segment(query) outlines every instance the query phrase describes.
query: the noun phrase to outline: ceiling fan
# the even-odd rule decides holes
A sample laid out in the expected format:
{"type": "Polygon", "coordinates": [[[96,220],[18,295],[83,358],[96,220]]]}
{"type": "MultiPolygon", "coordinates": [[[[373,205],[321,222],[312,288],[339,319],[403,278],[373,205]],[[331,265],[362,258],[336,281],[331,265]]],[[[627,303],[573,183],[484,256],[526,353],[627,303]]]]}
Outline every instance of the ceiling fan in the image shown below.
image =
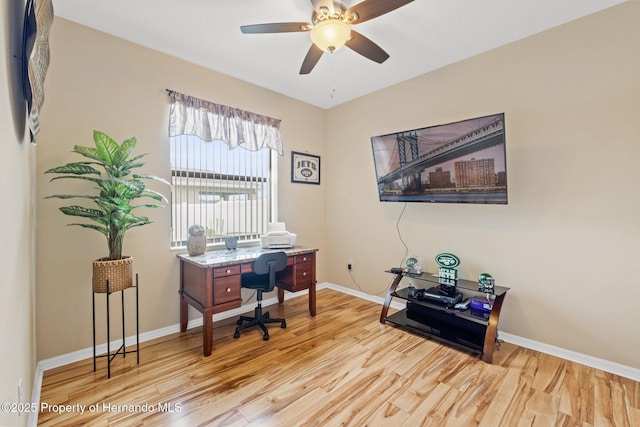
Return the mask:
{"type": "Polygon", "coordinates": [[[409,3],[414,0],[365,0],[351,7],[347,8],[341,0],[310,0],[313,7],[312,23],[302,22],[267,23],[241,26],[242,33],[247,34],[298,32],[310,32],[312,44],[304,59],[299,74],[309,74],[315,66],[324,52],[333,52],[345,45],[354,51],[375,62],[382,63],[389,58],[388,54],[374,42],[357,32],[351,29],[351,26],[367,21],[392,11],[409,3]]]}

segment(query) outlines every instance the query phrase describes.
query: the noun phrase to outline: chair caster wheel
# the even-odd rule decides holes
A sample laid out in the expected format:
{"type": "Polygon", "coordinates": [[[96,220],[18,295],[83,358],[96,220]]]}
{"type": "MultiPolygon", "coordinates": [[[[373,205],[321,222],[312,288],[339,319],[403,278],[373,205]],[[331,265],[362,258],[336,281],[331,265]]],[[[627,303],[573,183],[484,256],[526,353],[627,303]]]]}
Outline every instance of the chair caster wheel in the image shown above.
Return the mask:
{"type": "Polygon", "coordinates": [[[240,332],[237,331],[235,332],[233,337],[237,339],[238,338],[240,337],[240,332]]]}
{"type": "Polygon", "coordinates": [[[284,320],[281,324],[281,328],[283,328],[283,329],[287,327],[286,323],[284,320]]]}
{"type": "Polygon", "coordinates": [[[266,341],[270,340],[269,339],[269,335],[268,334],[264,334],[263,336],[263,340],[266,341]]]}

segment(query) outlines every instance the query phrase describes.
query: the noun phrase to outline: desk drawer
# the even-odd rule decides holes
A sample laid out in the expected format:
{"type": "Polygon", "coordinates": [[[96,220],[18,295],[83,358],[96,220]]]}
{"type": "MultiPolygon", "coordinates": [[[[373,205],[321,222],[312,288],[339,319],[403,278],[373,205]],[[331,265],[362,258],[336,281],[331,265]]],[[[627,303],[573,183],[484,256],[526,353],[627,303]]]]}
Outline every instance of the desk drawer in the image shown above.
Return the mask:
{"type": "Polygon", "coordinates": [[[291,265],[281,272],[277,274],[277,286],[292,292],[308,289],[312,284],[315,279],[314,276],[314,263],[310,261],[291,265]]]}
{"type": "Polygon", "coordinates": [[[302,255],[296,255],[295,258],[295,264],[305,263],[306,262],[310,262],[313,260],[314,254],[304,254],[302,255]]]}
{"type": "Polygon", "coordinates": [[[213,305],[216,305],[236,300],[240,300],[241,296],[241,284],[240,275],[229,276],[215,279],[213,289],[213,305]]]}
{"type": "Polygon", "coordinates": [[[233,266],[220,267],[214,268],[213,271],[214,278],[229,276],[234,275],[239,275],[240,273],[240,265],[231,265],[233,266]]]}
{"type": "Polygon", "coordinates": [[[311,261],[300,263],[295,265],[295,278],[294,291],[306,289],[310,286],[313,278],[313,265],[311,261]]]}

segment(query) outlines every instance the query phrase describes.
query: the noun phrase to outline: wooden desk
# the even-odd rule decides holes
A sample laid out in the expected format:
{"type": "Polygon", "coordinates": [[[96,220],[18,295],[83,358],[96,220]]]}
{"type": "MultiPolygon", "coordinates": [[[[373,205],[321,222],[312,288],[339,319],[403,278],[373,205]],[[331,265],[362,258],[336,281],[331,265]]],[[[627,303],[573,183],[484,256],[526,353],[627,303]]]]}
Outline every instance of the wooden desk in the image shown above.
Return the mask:
{"type": "MultiPolygon", "coordinates": [[[[274,251],[252,246],[231,251],[227,250],[211,251],[199,256],[179,255],[180,263],[180,323],[182,332],[186,331],[188,322],[188,304],[203,313],[203,348],[205,356],[210,356],[212,349],[212,315],[232,309],[241,307],[241,274],[253,271],[253,263],[260,254],[274,251]]],[[[278,299],[281,304],[284,300],[284,290],[293,292],[308,289],[309,309],[311,316],[316,315],[316,268],[315,253],[318,249],[298,247],[284,250],[287,255],[287,267],[277,275],[278,299]]]]}

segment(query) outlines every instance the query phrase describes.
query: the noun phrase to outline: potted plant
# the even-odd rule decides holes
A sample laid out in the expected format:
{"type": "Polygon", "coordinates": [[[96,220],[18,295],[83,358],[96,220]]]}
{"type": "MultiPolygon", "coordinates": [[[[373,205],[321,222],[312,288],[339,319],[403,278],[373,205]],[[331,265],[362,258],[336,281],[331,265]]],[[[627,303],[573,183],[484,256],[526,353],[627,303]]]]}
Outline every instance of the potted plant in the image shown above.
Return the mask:
{"type": "Polygon", "coordinates": [[[88,159],[84,161],[68,163],[45,171],[45,173],[59,174],[50,181],[61,179],[78,179],[87,181],[95,185],[93,193],[85,195],[65,194],[55,194],[46,198],[70,199],[75,198],[93,201],[92,208],[76,205],[60,207],[65,215],[89,219],[93,223],[76,223],[68,224],[96,230],[106,236],[109,253],[108,257],[101,258],[93,261],[93,292],[107,292],[107,279],[109,284],[108,292],[114,292],[133,286],[133,258],[123,255],[122,248],[125,235],[130,229],[151,223],[151,219],[132,213],[137,208],[154,208],[162,206],[155,202],[134,204],[138,199],[149,198],[158,202],[167,201],[163,195],[146,187],[144,180],[155,180],[169,185],[168,181],[153,175],[133,173],[133,170],[143,166],[141,160],[146,154],[132,156],[132,152],[136,145],[135,137],[126,140],[119,144],[103,132],[93,131],[94,147],[88,147],[75,145],[73,151],[88,159]]]}

